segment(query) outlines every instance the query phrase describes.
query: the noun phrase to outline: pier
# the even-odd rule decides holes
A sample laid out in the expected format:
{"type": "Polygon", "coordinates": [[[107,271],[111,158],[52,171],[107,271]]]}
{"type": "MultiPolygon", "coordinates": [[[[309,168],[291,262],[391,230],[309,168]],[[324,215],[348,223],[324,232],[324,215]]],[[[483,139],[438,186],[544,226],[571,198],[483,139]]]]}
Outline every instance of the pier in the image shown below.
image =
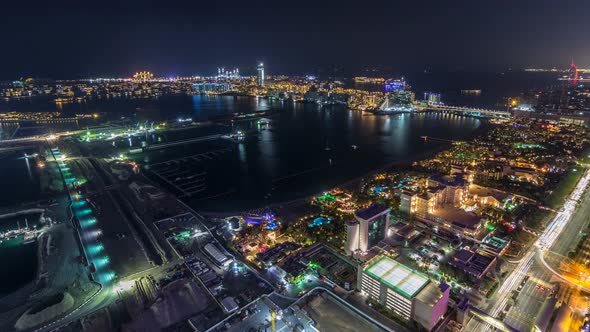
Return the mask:
{"type": "Polygon", "coordinates": [[[193,143],[200,142],[215,140],[220,139],[229,139],[231,138],[226,138],[226,135],[218,134],[214,134],[216,135],[211,135],[207,136],[199,137],[171,142],[151,145],[144,148],[144,150],[153,150],[158,149],[175,146],[193,143]]]}

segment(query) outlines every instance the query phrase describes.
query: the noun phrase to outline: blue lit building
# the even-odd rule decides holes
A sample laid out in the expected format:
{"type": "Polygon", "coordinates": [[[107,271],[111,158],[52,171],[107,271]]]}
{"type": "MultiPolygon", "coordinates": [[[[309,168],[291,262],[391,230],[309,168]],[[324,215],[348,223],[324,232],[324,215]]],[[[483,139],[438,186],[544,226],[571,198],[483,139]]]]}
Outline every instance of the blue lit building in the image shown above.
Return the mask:
{"type": "Polygon", "coordinates": [[[405,90],[406,82],[402,79],[400,80],[390,80],[385,82],[384,84],[385,92],[401,91],[405,90]]]}
{"type": "Polygon", "coordinates": [[[227,83],[195,83],[192,85],[194,91],[200,93],[210,93],[208,92],[219,93],[224,92],[230,90],[230,85],[227,83]]]}

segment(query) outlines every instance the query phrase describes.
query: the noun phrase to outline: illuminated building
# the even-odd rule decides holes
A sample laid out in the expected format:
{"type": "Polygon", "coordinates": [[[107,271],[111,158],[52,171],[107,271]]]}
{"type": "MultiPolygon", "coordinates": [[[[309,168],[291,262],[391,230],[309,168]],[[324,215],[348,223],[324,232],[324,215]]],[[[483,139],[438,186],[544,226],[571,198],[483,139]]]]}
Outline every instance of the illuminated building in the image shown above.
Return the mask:
{"type": "Polygon", "coordinates": [[[265,74],[264,67],[263,63],[260,63],[257,67],[257,84],[260,86],[264,86],[265,82],[265,74]]]}
{"type": "Polygon", "coordinates": [[[437,205],[437,201],[439,198],[438,191],[429,190],[426,194],[420,195],[414,192],[408,191],[402,191],[401,196],[400,208],[400,212],[404,213],[408,215],[415,215],[424,218],[429,214],[433,213],[434,209],[437,205]]]}
{"type": "Polygon", "coordinates": [[[433,213],[430,213],[425,217],[418,218],[421,220],[429,223],[435,226],[444,228],[458,236],[472,237],[476,237],[481,228],[481,217],[473,212],[468,212],[459,208],[447,205],[440,208],[436,208],[433,213]]]}
{"type": "Polygon", "coordinates": [[[227,83],[193,83],[195,84],[192,84],[194,92],[205,93],[221,93],[230,90],[230,85],[227,83]]]}
{"type": "Polygon", "coordinates": [[[402,80],[388,80],[384,85],[385,92],[401,91],[405,91],[406,85],[405,80],[401,79],[402,80]]]}
{"type": "Polygon", "coordinates": [[[223,67],[219,67],[218,70],[217,79],[226,79],[230,78],[231,79],[235,79],[240,78],[240,75],[238,67],[233,70],[227,70],[223,67]]]}
{"type": "Polygon", "coordinates": [[[568,72],[568,80],[572,85],[576,85],[579,79],[579,73],[577,67],[572,58],[568,72]]]}
{"type": "Polygon", "coordinates": [[[411,112],[415,110],[415,108],[413,104],[415,100],[415,95],[413,91],[407,90],[395,90],[386,93],[385,102],[381,105],[380,109],[384,111],[403,112],[411,112]]]}
{"type": "Polygon", "coordinates": [[[356,220],[351,220],[346,223],[346,238],[345,251],[347,255],[352,255],[355,251],[359,249],[359,222],[356,220]]]}
{"type": "Polygon", "coordinates": [[[429,178],[428,185],[431,188],[440,188],[442,193],[440,204],[446,203],[447,204],[451,204],[454,206],[460,206],[463,202],[465,197],[466,191],[467,182],[463,178],[463,173],[457,173],[451,177],[439,175],[433,175],[429,178]]]}
{"type": "Polygon", "coordinates": [[[138,72],[133,75],[133,81],[138,82],[145,82],[153,80],[154,77],[153,74],[147,71],[141,71],[143,72],[138,72]]]}
{"type": "Polygon", "coordinates": [[[497,256],[483,250],[473,250],[461,249],[453,255],[453,257],[449,260],[448,264],[462,270],[476,279],[481,279],[494,267],[497,261],[497,256]]]}
{"type": "Polygon", "coordinates": [[[353,80],[354,81],[357,83],[370,83],[375,84],[382,83],[386,80],[385,79],[381,77],[377,78],[363,77],[354,77],[353,80]]]}
{"type": "Polygon", "coordinates": [[[481,90],[477,89],[463,89],[462,91],[461,89],[461,94],[464,95],[478,96],[481,95],[481,90]]]}
{"type": "MultiPolygon", "coordinates": [[[[355,212],[355,217],[359,224],[358,240],[358,249],[364,252],[376,245],[381,241],[385,239],[387,233],[386,231],[389,224],[389,216],[390,208],[384,205],[373,203],[367,208],[359,210],[355,212]]],[[[352,245],[349,249],[355,249],[352,245]]]]}
{"type": "Polygon", "coordinates": [[[401,90],[399,91],[394,91],[389,94],[390,102],[391,104],[398,105],[407,105],[413,103],[415,100],[415,94],[411,91],[401,90]]]}
{"type": "Polygon", "coordinates": [[[467,193],[467,181],[463,179],[464,173],[455,173],[452,177],[437,175],[431,176],[428,181],[428,186],[424,193],[420,194],[412,191],[403,190],[401,194],[400,211],[410,215],[414,215],[425,218],[430,214],[434,213],[435,209],[442,208],[444,204],[450,204],[456,207],[460,206],[463,202],[467,193]]]}
{"type": "Polygon", "coordinates": [[[449,301],[450,287],[445,284],[436,285],[427,276],[415,271],[387,256],[377,256],[365,264],[362,269],[359,269],[358,286],[363,294],[382,305],[386,310],[391,311],[394,315],[407,322],[414,322],[430,332],[443,317],[447,310],[449,301]]]}
{"type": "Polygon", "coordinates": [[[440,104],[441,102],[441,94],[439,93],[425,92],[424,95],[424,100],[428,102],[428,104],[440,104]]]}
{"type": "Polygon", "coordinates": [[[429,178],[427,188],[421,192],[407,191],[405,190],[401,192],[400,212],[417,217],[421,220],[439,227],[441,226],[458,235],[463,235],[473,237],[479,232],[481,225],[481,218],[472,212],[467,212],[460,208],[463,204],[467,196],[467,182],[463,177],[465,173],[456,173],[452,176],[448,176],[434,175],[429,178]]]}
{"type": "Polygon", "coordinates": [[[209,243],[203,247],[203,251],[211,261],[215,263],[217,266],[222,267],[226,267],[233,262],[233,259],[222,252],[221,252],[215,244],[209,243]]]}

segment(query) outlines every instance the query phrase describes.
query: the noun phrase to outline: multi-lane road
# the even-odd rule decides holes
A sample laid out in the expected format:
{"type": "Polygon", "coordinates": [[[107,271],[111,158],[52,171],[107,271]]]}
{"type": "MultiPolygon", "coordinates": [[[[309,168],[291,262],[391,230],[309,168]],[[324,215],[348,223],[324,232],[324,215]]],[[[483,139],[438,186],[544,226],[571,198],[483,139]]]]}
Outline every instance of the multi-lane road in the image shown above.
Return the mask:
{"type": "MultiPolygon", "coordinates": [[[[505,321],[509,325],[521,331],[529,331],[534,327],[535,319],[547,295],[539,286],[548,286],[552,280],[553,273],[545,268],[539,258],[546,250],[550,250],[561,255],[566,255],[570,248],[576,244],[580,231],[587,226],[590,216],[590,195],[582,197],[590,182],[590,172],[586,171],[565,203],[534,244],[515,265],[511,267],[512,271],[502,283],[500,288],[488,303],[486,312],[493,317],[497,317],[507,307],[515,290],[520,292],[517,301],[517,305],[508,310],[505,321]],[[531,277],[519,290],[519,286],[527,274],[531,277]]],[[[472,319],[468,323],[465,328],[466,331],[484,331],[493,329],[489,324],[472,319]]]]}

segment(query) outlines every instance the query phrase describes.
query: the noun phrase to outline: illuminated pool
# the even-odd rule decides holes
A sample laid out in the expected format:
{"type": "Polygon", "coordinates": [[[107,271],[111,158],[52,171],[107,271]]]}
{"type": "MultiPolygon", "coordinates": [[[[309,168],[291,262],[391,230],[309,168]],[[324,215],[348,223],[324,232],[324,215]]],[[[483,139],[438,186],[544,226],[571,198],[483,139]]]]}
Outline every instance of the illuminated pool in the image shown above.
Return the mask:
{"type": "Polygon", "coordinates": [[[328,224],[332,221],[331,220],[322,216],[321,216],[313,219],[312,223],[307,226],[311,228],[316,227],[328,224]]]}

